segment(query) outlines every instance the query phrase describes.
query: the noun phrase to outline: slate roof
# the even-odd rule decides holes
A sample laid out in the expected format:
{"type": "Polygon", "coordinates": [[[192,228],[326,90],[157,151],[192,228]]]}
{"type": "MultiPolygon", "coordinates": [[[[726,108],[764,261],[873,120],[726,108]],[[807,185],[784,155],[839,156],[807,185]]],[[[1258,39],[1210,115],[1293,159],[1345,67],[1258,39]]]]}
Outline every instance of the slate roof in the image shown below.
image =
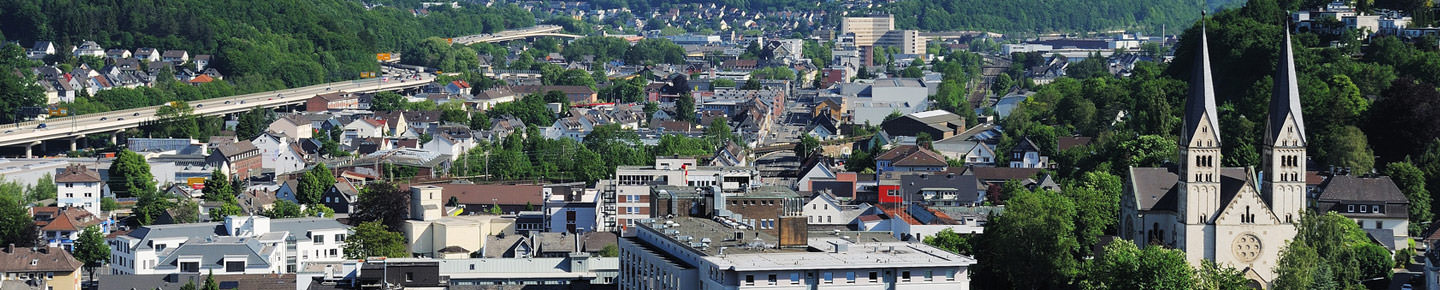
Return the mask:
{"type": "Polygon", "coordinates": [[[1408,199],[1398,187],[1390,178],[1385,176],[1375,177],[1359,177],[1351,175],[1337,175],[1332,177],[1325,183],[1317,200],[1320,209],[1339,212],[1348,216],[1360,215],[1371,216],[1381,216],[1389,218],[1408,218],[1408,199]],[[1352,204],[1385,205],[1383,213],[1376,213],[1368,211],[1359,213],[1347,213],[1343,207],[1352,204]]]}
{"type": "Polygon", "coordinates": [[[187,243],[175,249],[159,261],[159,265],[167,265],[178,267],[177,260],[183,257],[201,257],[200,264],[203,269],[207,265],[222,266],[223,260],[227,256],[242,254],[246,256],[246,267],[254,267],[259,264],[269,268],[269,262],[265,257],[265,252],[276,249],[268,249],[255,238],[227,237],[218,237],[211,243],[187,243]]]}
{"type": "MultiPolygon", "coordinates": [[[[1167,168],[1141,167],[1131,167],[1128,188],[1132,194],[1139,210],[1174,211],[1178,209],[1178,185],[1179,175],[1167,168]]],[[[1221,169],[1220,186],[1220,205],[1228,205],[1247,183],[1253,185],[1249,170],[1241,167],[1226,167],[1221,169]]]]}
{"type": "MultiPolygon", "coordinates": [[[[1216,106],[1208,52],[1208,42],[1203,26],[1202,29],[1200,43],[1202,48],[1196,55],[1196,60],[1192,74],[1189,96],[1185,104],[1183,132],[1181,136],[1182,141],[1192,140],[1197,133],[1197,129],[1201,124],[1203,115],[1209,115],[1208,123],[1211,129],[1208,133],[1213,135],[1218,144],[1221,140],[1218,131],[1218,117],[1216,106]]],[[[1189,142],[1181,142],[1182,146],[1189,142]]]]}
{"type": "Polygon", "coordinates": [[[61,248],[55,247],[32,248],[26,247],[12,247],[0,251],[0,272],[69,272],[78,271],[83,264],[61,248]]]}
{"type": "MultiPolygon", "coordinates": [[[[1267,133],[1265,137],[1266,144],[1273,144],[1274,140],[1281,134],[1287,115],[1293,115],[1297,131],[1306,132],[1303,118],[1295,69],[1289,31],[1286,29],[1283,41],[1284,43],[1282,54],[1276,67],[1267,123],[1267,133]]],[[[1306,141],[1305,134],[1298,134],[1302,143],[1306,141]]]]}
{"type": "Polygon", "coordinates": [[[54,182],[59,183],[88,183],[101,182],[102,180],[98,172],[89,169],[82,165],[71,165],[64,168],[66,169],[54,178],[54,182]]]}
{"type": "Polygon", "coordinates": [[[245,140],[234,143],[224,145],[217,147],[217,152],[226,157],[233,156],[252,151],[259,150],[249,140],[245,140]]]}
{"type": "Polygon", "coordinates": [[[902,145],[894,148],[879,155],[875,160],[886,160],[891,161],[893,166],[949,166],[943,156],[930,150],[914,145],[902,145]]]}

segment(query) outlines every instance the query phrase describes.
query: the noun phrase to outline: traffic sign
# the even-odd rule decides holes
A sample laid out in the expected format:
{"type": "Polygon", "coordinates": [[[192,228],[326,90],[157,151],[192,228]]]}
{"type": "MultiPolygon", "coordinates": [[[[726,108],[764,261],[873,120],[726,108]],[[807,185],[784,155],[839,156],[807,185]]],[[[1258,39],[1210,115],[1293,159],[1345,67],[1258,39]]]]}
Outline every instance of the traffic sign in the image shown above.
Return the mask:
{"type": "Polygon", "coordinates": [[[392,54],[390,53],[377,53],[377,61],[382,61],[380,62],[389,61],[392,59],[392,54]]]}

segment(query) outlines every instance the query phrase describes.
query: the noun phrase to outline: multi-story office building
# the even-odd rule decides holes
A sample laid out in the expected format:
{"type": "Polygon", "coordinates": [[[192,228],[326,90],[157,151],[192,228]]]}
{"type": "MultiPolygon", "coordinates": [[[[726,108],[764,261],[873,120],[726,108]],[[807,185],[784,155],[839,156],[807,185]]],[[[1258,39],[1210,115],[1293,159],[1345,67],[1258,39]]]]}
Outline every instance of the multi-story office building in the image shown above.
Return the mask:
{"type": "Polygon", "coordinates": [[[834,288],[857,289],[969,289],[968,267],[977,262],[972,258],[918,243],[901,242],[884,233],[853,233],[812,234],[798,245],[785,242],[803,233],[804,229],[786,230],[782,227],[779,237],[753,230],[725,219],[714,220],[688,217],[679,217],[671,219],[649,219],[636,222],[633,234],[620,239],[620,271],[618,286],[622,289],[672,289],[679,290],[702,289],[799,289],[834,288]]]}
{"type": "Polygon", "coordinates": [[[656,158],[654,166],[621,166],[617,168],[615,178],[601,184],[600,226],[602,231],[622,231],[629,228],[634,221],[651,217],[650,198],[652,186],[662,185],[700,187],[719,186],[725,191],[742,191],[759,182],[759,171],[749,167],[696,166],[695,159],[677,158],[656,158]]]}

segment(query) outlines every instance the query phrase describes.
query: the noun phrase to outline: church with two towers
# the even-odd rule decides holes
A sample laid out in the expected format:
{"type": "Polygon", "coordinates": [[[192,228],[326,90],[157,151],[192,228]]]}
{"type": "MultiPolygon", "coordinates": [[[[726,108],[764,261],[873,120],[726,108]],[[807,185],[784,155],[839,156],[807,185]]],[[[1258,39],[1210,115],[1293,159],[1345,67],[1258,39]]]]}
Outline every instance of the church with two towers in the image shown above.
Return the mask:
{"type": "Polygon", "coordinates": [[[1289,31],[1285,32],[1284,42],[1276,70],[1264,136],[1262,168],[1222,166],[1221,136],[1209,60],[1208,44],[1202,27],[1199,50],[1184,111],[1182,134],[1178,140],[1179,158],[1175,167],[1130,167],[1125,192],[1122,196],[1119,236],[1140,245],[1155,244],[1184,251],[1189,262],[1195,266],[1206,260],[1238,269],[1258,287],[1264,287],[1273,282],[1281,248],[1296,236],[1296,225],[1307,205],[1305,179],[1306,141],[1289,31]]]}

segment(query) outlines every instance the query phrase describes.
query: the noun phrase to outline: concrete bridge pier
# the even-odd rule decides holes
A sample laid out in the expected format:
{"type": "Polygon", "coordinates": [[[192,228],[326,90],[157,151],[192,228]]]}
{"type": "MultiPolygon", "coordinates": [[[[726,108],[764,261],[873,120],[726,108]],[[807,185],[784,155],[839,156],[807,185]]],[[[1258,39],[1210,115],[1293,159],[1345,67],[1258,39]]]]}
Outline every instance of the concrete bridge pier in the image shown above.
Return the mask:
{"type": "Polygon", "coordinates": [[[23,145],[25,148],[25,157],[28,158],[33,158],[33,147],[36,145],[41,145],[44,143],[40,141],[31,141],[33,142],[23,145]]]}
{"type": "Polygon", "coordinates": [[[73,152],[78,150],[78,144],[80,140],[81,139],[85,137],[86,136],[82,134],[80,135],[79,135],[68,138],[69,144],[69,151],[73,152]]]}
{"type": "Polygon", "coordinates": [[[117,142],[117,136],[124,132],[123,130],[118,130],[110,134],[110,138],[109,140],[111,145],[118,146],[117,142]]]}

